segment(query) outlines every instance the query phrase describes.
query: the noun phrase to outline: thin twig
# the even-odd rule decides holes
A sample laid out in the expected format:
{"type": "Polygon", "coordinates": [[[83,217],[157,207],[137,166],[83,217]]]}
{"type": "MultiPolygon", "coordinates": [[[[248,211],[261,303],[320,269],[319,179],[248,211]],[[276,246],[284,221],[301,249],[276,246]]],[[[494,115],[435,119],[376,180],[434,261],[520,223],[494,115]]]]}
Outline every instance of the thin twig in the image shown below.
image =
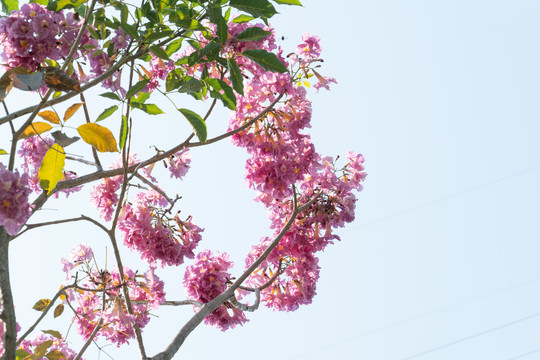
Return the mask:
{"type": "Polygon", "coordinates": [[[101,224],[97,221],[85,215],[81,215],[80,217],[67,219],[57,220],[47,222],[31,224],[26,224],[26,229],[16,235],[11,239],[13,240],[18,237],[22,235],[26,232],[30,230],[44,226],[54,225],[59,224],[70,222],[80,221],[85,220],[90,222],[101,228],[103,230],[108,233],[108,229],[101,224]]]}
{"type": "Polygon", "coordinates": [[[45,309],[40,316],[21,337],[20,336],[16,343],[17,348],[23,340],[31,333],[40,322],[47,314],[49,310],[53,307],[55,302],[61,295],[65,295],[65,290],[76,287],[77,278],[76,277],[73,284],[62,287],[56,294],[45,309]]]}
{"type": "MultiPolygon", "coordinates": [[[[85,98],[83,93],[81,91],[80,96],[82,103],[86,121],[86,123],[91,123],[90,117],[85,98]]],[[[97,171],[99,171],[103,170],[100,160],[98,156],[96,148],[93,146],[91,146],[92,150],[92,152],[95,162],[94,166],[95,165],[97,169],[97,171]]]]}

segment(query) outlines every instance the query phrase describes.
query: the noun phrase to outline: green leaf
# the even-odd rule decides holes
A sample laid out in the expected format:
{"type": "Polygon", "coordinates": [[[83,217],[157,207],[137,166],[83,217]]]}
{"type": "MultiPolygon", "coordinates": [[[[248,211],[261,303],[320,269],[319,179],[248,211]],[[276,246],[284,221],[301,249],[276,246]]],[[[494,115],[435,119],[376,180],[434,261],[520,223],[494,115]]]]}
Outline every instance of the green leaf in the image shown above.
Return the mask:
{"type": "Polygon", "coordinates": [[[8,154],[5,150],[0,148],[0,155],[4,155],[8,154]]]}
{"type": "Polygon", "coordinates": [[[251,21],[255,19],[256,18],[243,14],[241,15],[236,17],[232,22],[235,23],[243,23],[251,21]]]}
{"type": "Polygon", "coordinates": [[[242,73],[239,67],[234,59],[228,57],[227,61],[229,73],[229,79],[231,82],[233,86],[233,88],[238,94],[242,95],[244,94],[243,83],[243,78],[242,73]]]}
{"type": "Polygon", "coordinates": [[[149,82],[150,81],[146,79],[138,82],[129,89],[126,94],[125,98],[128,99],[130,98],[142,90],[149,82]]]}
{"type": "Polygon", "coordinates": [[[266,51],[261,49],[249,49],[242,52],[243,55],[249,58],[261,66],[264,70],[276,72],[283,73],[287,72],[287,69],[283,63],[279,60],[275,54],[266,51]]]}
{"type": "Polygon", "coordinates": [[[146,92],[141,92],[136,96],[138,97],[133,96],[131,99],[131,102],[143,103],[150,98],[150,94],[146,92]]]}
{"type": "Polygon", "coordinates": [[[186,118],[193,128],[196,135],[201,142],[206,142],[207,136],[207,128],[205,123],[203,119],[196,113],[188,109],[178,109],[186,118]]]}
{"type": "Polygon", "coordinates": [[[160,47],[156,45],[149,47],[150,52],[151,52],[158,57],[165,60],[170,60],[168,55],[167,52],[160,47]]]}
{"type": "Polygon", "coordinates": [[[1,0],[2,10],[4,13],[8,14],[12,11],[17,10],[19,9],[19,5],[18,0],[1,0]]]}
{"type": "Polygon", "coordinates": [[[210,41],[205,47],[200,50],[193,52],[188,58],[188,66],[192,66],[200,62],[206,57],[206,61],[202,62],[210,62],[214,60],[219,54],[221,47],[216,41],[210,41]]]}
{"type": "Polygon", "coordinates": [[[105,109],[98,117],[96,120],[96,122],[102,121],[112,115],[118,108],[118,106],[116,105],[110,107],[105,109]]]}
{"type": "Polygon", "coordinates": [[[114,100],[121,101],[121,99],[116,93],[110,92],[106,92],[98,95],[100,96],[114,100]]]}
{"type": "Polygon", "coordinates": [[[122,150],[125,145],[127,138],[129,126],[127,119],[128,118],[124,115],[122,115],[122,120],[120,129],[119,140],[119,146],[122,150]]]}
{"type": "Polygon", "coordinates": [[[135,102],[131,103],[131,105],[132,109],[133,108],[139,109],[151,115],[156,115],[164,113],[157,105],[153,104],[147,104],[135,102]]]}
{"type": "Polygon", "coordinates": [[[259,27],[254,26],[256,27],[250,27],[238,34],[237,39],[240,41],[256,41],[261,40],[265,38],[272,33],[270,31],[266,31],[259,27]]]}
{"type": "Polygon", "coordinates": [[[58,144],[54,144],[46,153],[42,161],[42,163],[38,173],[38,176],[41,188],[49,195],[63,177],[63,170],[66,156],[62,147],[58,144]]]}
{"type": "Polygon", "coordinates": [[[157,30],[157,31],[152,33],[145,37],[148,42],[150,42],[167,37],[175,33],[171,30],[163,30],[161,31],[157,30]]]}
{"type": "Polygon", "coordinates": [[[123,30],[133,38],[138,40],[139,39],[139,35],[135,27],[132,25],[125,23],[121,23],[120,26],[123,30]]]}
{"type": "Polygon", "coordinates": [[[51,335],[58,339],[62,339],[63,338],[60,332],[59,332],[55,330],[42,330],[43,333],[51,335]]]}
{"type": "Polygon", "coordinates": [[[216,34],[218,39],[221,44],[223,44],[227,41],[228,37],[228,27],[227,22],[223,16],[220,16],[216,23],[217,27],[217,31],[216,34]]]}
{"type": "Polygon", "coordinates": [[[48,10],[57,12],[63,9],[72,8],[76,9],[83,4],[87,2],[87,0],[61,0],[57,1],[52,1],[47,4],[47,8],[48,10]]]}
{"type": "Polygon", "coordinates": [[[234,7],[240,10],[248,13],[255,17],[262,17],[269,18],[276,14],[277,12],[271,3],[267,0],[230,0],[230,6],[234,7]]]}
{"type": "Polygon", "coordinates": [[[178,89],[178,92],[183,93],[196,93],[200,91],[203,87],[203,85],[201,81],[197,79],[193,78],[191,78],[178,89]]]}
{"type": "Polygon", "coordinates": [[[278,4],[289,5],[293,5],[302,6],[302,5],[299,0],[271,0],[278,4]]]}
{"type": "Polygon", "coordinates": [[[215,91],[211,91],[211,97],[218,98],[222,101],[225,106],[232,110],[236,110],[236,98],[234,94],[233,89],[226,83],[222,80],[213,78],[208,78],[210,79],[205,80],[212,88],[215,91]]]}
{"type": "Polygon", "coordinates": [[[170,56],[180,49],[182,44],[182,39],[177,39],[168,44],[165,50],[167,52],[168,56],[170,56]]]}

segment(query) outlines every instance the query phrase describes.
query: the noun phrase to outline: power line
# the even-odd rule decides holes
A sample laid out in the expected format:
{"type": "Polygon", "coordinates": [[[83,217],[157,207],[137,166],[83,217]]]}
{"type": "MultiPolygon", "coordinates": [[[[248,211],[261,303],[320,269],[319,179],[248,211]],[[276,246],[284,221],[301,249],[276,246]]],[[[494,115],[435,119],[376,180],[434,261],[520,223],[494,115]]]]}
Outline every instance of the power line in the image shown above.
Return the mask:
{"type": "Polygon", "coordinates": [[[349,338],[345,340],[322,347],[316,349],[307,353],[302,354],[288,359],[298,359],[330,348],[338,346],[363,338],[388,330],[429,316],[460,306],[466,305],[467,304],[508,290],[535,282],[540,280],[540,276],[539,276],[517,283],[515,283],[506,287],[497,289],[476,297],[472,298],[456,303],[428,312],[403,320],[390,325],[373,330],[360,335],[349,338]]]}
{"type": "Polygon", "coordinates": [[[540,352],[540,348],[533,350],[519,355],[508,359],[506,360],[512,360],[519,359],[524,357],[535,353],[540,352]]]}
{"type": "Polygon", "coordinates": [[[428,207],[432,206],[436,204],[453,198],[462,196],[469,193],[479,190],[487,186],[502,182],[512,178],[526,174],[540,169],[540,165],[514,173],[488,182],[474,186],[470,188],[457,193],[451,194],[444,197],[421,204],[417,206],[406,209],[401,211],[376,220],[358,226],[341,232],[344,234],[358,229],[367,227],[401,216],[406,214],[412,212],[428,207]]]}
{"type": "Polygon", "coordinates": [[[540,311],[539,313],[535,313],[523,318],[491,328],[469,336],[438,346],[421,352],[408,357],[401,359],[404,360],[408,360],[437,351],[474,338],[479,337],[498,330],[529,320],[538,316],[540,316],[540,311]]]}

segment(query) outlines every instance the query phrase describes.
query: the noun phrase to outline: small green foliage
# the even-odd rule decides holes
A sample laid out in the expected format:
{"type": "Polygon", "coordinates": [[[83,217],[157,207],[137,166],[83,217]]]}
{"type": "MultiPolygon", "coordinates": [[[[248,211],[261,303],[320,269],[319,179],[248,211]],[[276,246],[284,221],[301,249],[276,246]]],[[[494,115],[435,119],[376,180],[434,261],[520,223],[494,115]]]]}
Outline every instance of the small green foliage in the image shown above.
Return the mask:
{"type": "Polygon", "coordinates": [[[206,142],[207,138],[207,128],[205,123],[203,119],[196,113],[188,109],[178,109],[186,118],[193,128],[195,134],[202,143],[206,142]]]}
{"type": "Polygon", "coordinates": [[[113,106],[109,107],[104,110],[103,111],[98,117],[96,120],[96,122],[102,121],[112,115],[118,108],[117,104],[113,106]]]}
{"type": "Polygon", "coordinates": [[[254,61],[264,69],[268,71],[283,73],[287,72],[287,69],[283,63],[279,60],[275,54],[266,51],[261,49],[247,49],[242,54],[247,57],[254,61]]]}

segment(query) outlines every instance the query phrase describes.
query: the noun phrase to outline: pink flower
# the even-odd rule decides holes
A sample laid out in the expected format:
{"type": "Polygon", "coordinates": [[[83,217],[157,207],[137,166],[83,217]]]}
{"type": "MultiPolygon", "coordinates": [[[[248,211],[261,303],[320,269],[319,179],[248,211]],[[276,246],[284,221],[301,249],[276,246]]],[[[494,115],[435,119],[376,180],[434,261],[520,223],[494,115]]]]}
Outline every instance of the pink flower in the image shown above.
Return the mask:
{"type": "Polygon", "coordinates": [[[91,247],[87,244],[77,244],[72,250],[70,254],[70,260],[74,263],[78,263],[91,260],[93,256],[93,253],[91,247]]]}
{"type": "Polygon", "coordinates": [[[201,239],[202,229],[192,223],[190,217],[184,221],[180,220],[179,216],[169,217],[165,208],[168,201],[155,191],[138,194],[133,204],[126,204],[125,210],[118,223],[118,229],[124,234],[124,243],[127,247],[137,250],[143,259],[154,265],[158,260],[162,266],[181,265],[184,261],[184,257],[193,258],[193,251],[201,239]]]}
{"type": "Polygon", "coordinates": [[[306,32],[302,36],[303,43],[299,44],[297,47],[296,53],[301,56],[313,58],[317,58],[321,55],[320,38],[315,35],[311,36],[310,34],[306,32]]]}
{"type": "Polygon", "coordinates": [[[174,177],[180,179],[187,174],[190,167],[191,160],[191,156],[189,151],[190,150],[186,148],[169,157],[169,165],[168,170],[169,168],[171,178],[174,177]]]}
{"type": "MultiPolygon", "coordinates": [[[[228,271],[233,265],[227,253],[219,253],[214,256],[210,250],[204,250],[198,254],[194,263],[186,268],[183,284],[186,290],[186,296],[190,299],[199,301],[203,303],[208,303],[227,289],[227,284],[230,277],[228,271]]],[[[204,319],[206,324],[215,326],[224,331],[237,325],[243,325],[247,320],[243,312],[227,302],[209,315],[204,319]]]]}
{"type": "MultiPolygon", "coordinates": [[[[59,339],[51,335],[45,334],[39,334],[32,340],[28,340],[26,339],[21,342],[20,349],[26,350],[25,351],[30,354],[33,354],[37,347],[47,341],[51,341],[52,342],[51,346],[47,348],[47,353],[53,351],[57,351],[63,354],[62,359],[70,360],[75,358],[77,356],[77,352],[76,352],[69,347],[65,339],[61,338],[59,339]]],[[[48,358],[44,356],[38,359],[44,359],[48,358]]]]}
{"type": "Polygon", "coordinates": [[[31,191],[28,185],[28,177],[26,173],[19,177],[18,171],[12,172],[8,170],[4,165],[0,163],[0,226],[3,226],[9,235],[16,235],[31,213],[31,207],[28,200],[28,196],[31,191]]]}

